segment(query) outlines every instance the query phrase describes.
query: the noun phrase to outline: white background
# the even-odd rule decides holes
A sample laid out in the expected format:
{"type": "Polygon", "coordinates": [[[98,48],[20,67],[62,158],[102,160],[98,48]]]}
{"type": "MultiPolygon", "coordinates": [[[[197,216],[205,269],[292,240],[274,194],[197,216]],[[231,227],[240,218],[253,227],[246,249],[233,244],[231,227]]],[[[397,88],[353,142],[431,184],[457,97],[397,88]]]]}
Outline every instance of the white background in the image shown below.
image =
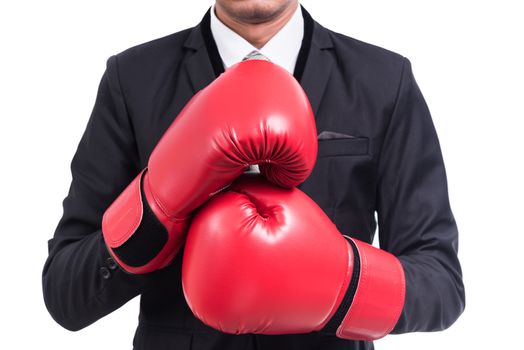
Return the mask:
{"type": "MultiPolygon", "coordinates": [[[[522,349],[523,277],[522,249],[524,232],[521,222],[523,214],[524,89],[523,11],[517,7],[519,1],[450,1],[381,0],[371,1],[304,1],[303,3],[316,20],[328,28],[400,53],[411,60],[415,75],[430,107],[441,142],[448,174],[451,203],[460,229],[460,252],[467,294],[466,312],[452,327],[444,332],[389,336],[375,344],[378,349],[457,349],[466,347],[522,349]]],[[[90,114],[98,85],[108,57],[129,47],[197,24],[212,1],[179,1],[93,0],[84,2],[51,0],[1,2],[0,9],[0,104],[1,199],[0,304],[2,349],[129,349],[137,322],[138,299],[133,300],[117,311],[80,332],[72,333],[55,324],[44,307],[41,289],[41,272],[47,253],[46,241],[51,237],[62,212],[61,201],[67,193],[70,181],[69,165],[90,114]]]]}

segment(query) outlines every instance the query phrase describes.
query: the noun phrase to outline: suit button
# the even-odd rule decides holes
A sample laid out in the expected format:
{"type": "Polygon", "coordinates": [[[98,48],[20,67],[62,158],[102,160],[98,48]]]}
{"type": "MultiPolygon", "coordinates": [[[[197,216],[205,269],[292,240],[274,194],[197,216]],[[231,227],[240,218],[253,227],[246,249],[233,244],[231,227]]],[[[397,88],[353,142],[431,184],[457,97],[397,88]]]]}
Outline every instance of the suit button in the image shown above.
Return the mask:
{"type": "Polygon", "coordinates": [[[111,273],[108,268],[104,267],[101,267],[100,270],[100,274],[101,274],[103,279],[109,279],[111,277],[111,273]]]}
{"type": "Polygon", "coordinates": [[[116,262],[113,258],[109,257],[108,259],[107,257],[106,263],[110,270],[115,270],[118,266],[118,264],[116,262]]]}

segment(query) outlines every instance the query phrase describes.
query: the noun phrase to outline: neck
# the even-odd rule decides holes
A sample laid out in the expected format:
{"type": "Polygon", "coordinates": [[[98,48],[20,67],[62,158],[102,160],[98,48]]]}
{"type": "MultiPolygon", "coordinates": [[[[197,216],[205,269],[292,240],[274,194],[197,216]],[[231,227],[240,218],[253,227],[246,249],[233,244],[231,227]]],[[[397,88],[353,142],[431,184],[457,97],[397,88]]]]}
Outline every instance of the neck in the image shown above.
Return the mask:
{"type": "Polygon", "coordinates": [[[297,8],[299,2],[293,3],[280,13],[279,13],[274,17],[262,22],[251,23],[229,15],[217,1],[215,8],[215,13],[219,20],[232,30],[241,36],[257,49],[260,49],[291,19],[297,8]]]}

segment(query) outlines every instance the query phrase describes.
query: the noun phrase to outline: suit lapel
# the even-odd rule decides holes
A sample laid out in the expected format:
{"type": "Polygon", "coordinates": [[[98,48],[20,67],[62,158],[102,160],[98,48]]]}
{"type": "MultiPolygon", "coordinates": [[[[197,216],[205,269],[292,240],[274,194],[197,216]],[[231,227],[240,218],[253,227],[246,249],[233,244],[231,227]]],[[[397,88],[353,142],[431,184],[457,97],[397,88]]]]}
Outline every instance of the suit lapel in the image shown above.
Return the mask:
{"type": "Polygon", "coordinates": [[[313,20],[307,11],[303,8],[303,14],[305,22],[305,36],[303,42],[303,46],[301,49],[301,54],[306,57],[301,59],[300,54],[295,72],[295,76],[300,82],[309,99],[313,111],[316,116],[330,76],[334,61],[332,53],[333,48],[333,44],[327,30],[313,20]],[[311,39],[308,39],[308,24],[311,29],[311,39]]]}
{"type": "Polygon", "coordinates": [[[185,68],[189,77],[194,93],[196,93],[205,87],[213,81],[216,77],[211,66],[207,52],[203,45],[199,50],[195,51],[194,54],[189,57],[188,58],[185,63],[185,68]]]}
{"type": "Polygon", "coordinates": [[[195,94],[210,83],[223,72],[223,65],[212,37],[210,29],[210,14],[208,10],[200,24],[193,29],[184,44],[185,48],[191,51],[185,61],[185,68],[195,94]]]}
{"type": "MultiPolygon", "coordinates": [[[[307,11],[302,7],[305,24],[304,38],[297,62],[294,75],[300,83],[307,94],[315,116],[318,111],[331,71],[334,59],[332,54],[333,44],[327,30],[313,20],[307,11]]],[[[185,61],[185,68],[195,94],[210,83],[224,71],[223,65],[210,30],[210,14],[208,10],[200,24],[193,29],[184,44],[185,48],[191,51],[185,61]]]]}

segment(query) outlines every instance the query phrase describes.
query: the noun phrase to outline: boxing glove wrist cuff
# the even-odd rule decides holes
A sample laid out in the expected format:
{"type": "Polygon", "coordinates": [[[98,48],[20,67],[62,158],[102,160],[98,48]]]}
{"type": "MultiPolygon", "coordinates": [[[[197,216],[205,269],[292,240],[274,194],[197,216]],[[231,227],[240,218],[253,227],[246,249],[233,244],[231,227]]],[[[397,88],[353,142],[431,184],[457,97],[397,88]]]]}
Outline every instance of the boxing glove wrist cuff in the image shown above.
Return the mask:
{"type": "MultiPolygon", "coordinates": [[[[114,254],[123,262],[130,266],[138,267],[143,266],[150,262],[154,257],[158,255],[167,242],[168,238],[168,233],[166,229],[160,222],[151,209],[147,200],[142,200],[142,218],[139,225],[136,229],[132,236],[130,236],[126,242],[119,246],[112,249],[114,254]]],[[[142,198],[146,198],[143,187],[143,181],[141,181],[140,192],[142,198]]]]}
{"type": "Polygon", "coordinates": [[[345,236],[351,249],[353,258],[352,267],[353,268],[351,278],[348,286],[343,298],[338,307],[335,313],[331,317],[329,321],[320,331],[322,333],[334,335],[335,334],[339,326],[342,322],[344,318],[352,304],[358,284],[359,280],[360,272],[360,259],[359,252],[355,244],[352,240],[345,236]]]}
{"type": "MultiPolygon", "coordinates": [[[[390,333],[398,321],[404,305],[405,291],[405,280],[404,273],[401,263],[394,255],[363,242],[345,236],[353,247],[355,259],[355,267],[352,279],[358,273],[356,289],[352,290],[350,285],[346,293],[350,295],[352,301],[336,331],[336,335],[341,338],[356,340],[364,340],[371,341],[381,338],[390,333]]],[[[342,304],[335,315],[342,311],[342,304]]],[[[337,316],[337,321],[341,320],[337,316]]]]}
{"type": "Polygon", "coordinates": [[[102,223],[102,231],[108,249],[121,268],[130,273],[140,274],[151,272],[166,266],[171,261],[181,245],[182,240],[180,236],[185,232],[185,222],[170,222],[166,225],[167,219],[161,220],[157,217],[163,213],[156,213],[150,205],[146,194],[144,186],[147,182],[147,170],[145,169],[136,177],[105,212],[102,223]]]}

